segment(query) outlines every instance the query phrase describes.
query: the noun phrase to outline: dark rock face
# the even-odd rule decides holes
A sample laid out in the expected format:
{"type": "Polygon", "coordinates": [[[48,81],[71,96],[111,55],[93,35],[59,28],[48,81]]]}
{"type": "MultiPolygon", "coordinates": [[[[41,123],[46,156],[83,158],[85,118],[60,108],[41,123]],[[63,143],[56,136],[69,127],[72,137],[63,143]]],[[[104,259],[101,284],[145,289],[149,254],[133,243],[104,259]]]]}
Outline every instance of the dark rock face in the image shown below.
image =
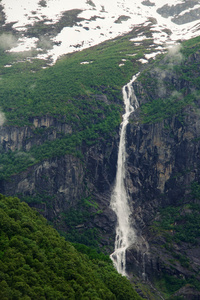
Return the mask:
{"type": "MultiPolygon", "coordinates": [[[[89,212],[90,216],[84,226],[84,230],[90,228],[97,228],[100,234],[101,240],[100,245],[112,247],[115,233],[116,216],[109,206],[110,202],[110,195],[116,172],[117,148],[117,136],[108,142],[104,141],[99,141],[96,145],[89,148],[83,146],[84,162],[72,155],[66,155],[62,157],[45,160],[30,167],[25,171],[19,174],[13,176],[7,181],[0,181],[0,193],[7,195],[16,195],[28,202],[30,206],[34,207],[53,223],[56,228],[66,232],[67,228],[64,223],[62,216],[72,208],[76,209],[83,199],[90,197],[94,200],[96,207],[90,206],[87,208],[89,212]]],[[[5,151],[28,150],[34,145],[40,145],[47,140],[55,140],[61,134],[67,134],[72,133],[71,127],[63,122],[59,122],[55,119],[50,117],[45,117],[32,120],[33,126],[19,128],[4,126],[0,128],[0,143],[5,151]],[[45,129],[45,134],[39,134],[35,133],[36,128],[45,129]]]]}
{"type": "Polygon", "coordinates": [[[197,0],[191,0],[189,1],[184,1],[184,3],[180,3],[175,5],[170,6],[167,4],[157,10],[157,12],[165,18],[172,17],[172,21],[177,24],[185,24],[199,19],[199,14],[200,10],[199,8],[195,8],[195,5],[199,4],[199,1],[197,0]],[[186,11],[185,13],[183,12],[186,11]]]}
{"type": "Polygon", "coordinates": [[[167,4],[157,10],[158,13],[162,15],[162,16],[168,18],[166,17],[177,15],[181,13],[185,10],[192,8],[197,4],[198,4],[198,0],[193,0],[191,1],[184,1],[184,3],[182,3],[170,6],[167,4]]]}
{"type": "Polygon", "coordinates": [[[142,1],[142,4],[148,6],[155,6],[155,3],[153,3],[148,0],[146,1],[142,1]]]}
{"type": "Polygon", "coordinates": [[[51,141],[59,138],[61,134],[71,134],[72,130],[71,126],[63,122],[58,121],[56,118],[48,116],[44,116],[39,118],[34,118],[29,121],[32,123],[32,126],[19,127],[1,126],[0,129],[0,144],[5,152],[18,150],[27,151],[34,145],[40,145],[47,140],[51,141]],[[40,134],[36,134],[36,130],[41,130],[40,134]]]}
{"type": "MultiPolygon", "coordinates": [[[[127,128],[127,188],[129,192],[131,200],[130,204],[132,225],[135,229],[137,236],[135,243],[127,249],[127,271],[131,278],[132,274],[137,274],[141,279],[154,282],[155,278],[162,278],[163,274],[182,280],[187,280],[194,277],[199,281],[200,259],[199,261],[200,244],[198,239],[195,244],[181,241],[175,242],[172,240],[169,250],[166,236],[152,229],[155,221],[159,221],[162,217],[159,212],[166,207],[176,207],[183,206],[187,207],[191,200],[191,184],[194,182],[200,182],[200,171],[199,167],[200,155],[200,121],[199,116],[200,108],[200,104],[197,99],[194,105],[188,105],[183,108],[181,113],[167,118],[155,123],[141,124],[140,119],[140,108],[131,117],[130,122],[127,128]],[[186,259],[187,263],[181,262],[181,259],[186,259]],[[180,115],[184,116],[181,120],[180,115]]],[[[155,69],[150,73],[156,83],[155,88],[143,87],[140,82],[135,82],[134,86],[140,105],[161,97],[168,98],[173,91],[173,88],[168,89],[167,84],[175,88],[178,94],[185,87],[185,94],[183,97],[192,92],[194,87],[192,82],[179,80],[178,76],[171,71],[167,70],[163,71],[155,69]],[[162,78],[159,86],[157,79],[162,78]]],[[[190,288],[181,288],[174,296],[183,296],[183,299],[199,299],[199,293],[196,289],[190,288]]],[[[199,57],[199,52],[189,57],[189,61],[198,61],[199,57]]],[[[199,203],[199,200],[195,200],[195,203],[199,203]]]]}
{"type": "Polygon", "coordinates": [[[9,195],[30,196],[34,197],[38,195],[48,195],[49,199],[48,203],[43,202],[39,204],[39,208],[43,211],[44,216],[51,220],[57,217],[61,213],[76,203],[77,199],[79,199],[83,193],[83,184],[82,184],[84,173],[83,166],[77,159],[72,156],[67,156],[58,159],[54,159],[48,160],[29,168],[29,169],[22,173],[12,177],[10,181],[4,181],[1,185],[1,192],[9,195]]]}
{"type": "Polygon", "coordinates": [[[189,287],[184,287],[180,289],[176,294],[175,292],[175,296],[180,297],[181,295],[182,299],[195,300],[199,300],[200,298],[200,292],[196,291],[194,288],[187,286],[189,287]]]}
{"type": "MultiPolygon", "coordinates": [[[[163,259],[163,250],[161,254],[160,246],[163,244],[162,240],[155,241],[148,228],[154,219],[158,210],[169,205],[178,205],[181,198],[187,201],[187,197],[191,184],[194,180],[198,181],[200,175],[198,166],[200,157],[200,142],[192,142],[200,136],[200,122],[198,117],[191,106],[185,109],[186,117],[184,127],[174,116],[170,121],[170,130],[165,128],[164,121],[160,123],[140,126],[129,125],[127,132],[128,156],[127,170],[129,179],[128,189],[132,200],[131,205],[133,224],[137,231],[139,236],[143,236],[145,241],[150,245],[149,249],[143,246],[144,242],[136,246],[136,248],[128,250],[128,265],[130,265],[133,260],[129,258],[134,254],[139,257],[138,266],[138,272],[141,272],[140,267],[143,254],[145,257],[146,272],[150,278],[160,270],[163,259]],[[158,265],[158,259],[161,255],[162,258],[158,265]]],[[[191,255],[191,260],[193,259],[193,255],[191,255]]]]}

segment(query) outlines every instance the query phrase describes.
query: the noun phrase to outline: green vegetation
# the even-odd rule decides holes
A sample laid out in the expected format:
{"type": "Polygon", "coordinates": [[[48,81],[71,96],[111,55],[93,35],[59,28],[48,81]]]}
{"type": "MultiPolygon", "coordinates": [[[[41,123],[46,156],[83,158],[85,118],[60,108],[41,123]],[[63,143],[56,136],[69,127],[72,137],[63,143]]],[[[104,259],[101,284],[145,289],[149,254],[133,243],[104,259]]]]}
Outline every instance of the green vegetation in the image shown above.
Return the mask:
{"type": "Polygon", "coordinates": [[[68,241],[76,243],[80,243],[91,247],[99,250],[99,246],[100,236],[98,229],[94,227],[92,228],[88,227],[88,225],[95,215],[101,213],[101,212],[98,208],[97,204],[90,199],[91,198],[87,198],[81,200],[76,206],[75,208],[70,208],[66,213],[62,213],[62,222],[64,223],[64,227],[68,229],[64,232],[61,233],[68,241]]]}
{"type": "Polygon", "coordinates": [[[181,297],[182,298],[174,296],[173,295],[173,294],[187,283],[183,278],[178,278],[173,276],[167,275],[169,274],[164,274],[161,279],[156,282],[156,287],[163,292],[165,299],[175,300],[184,299],[181,297]]]}
{"type": "Polygon", "coordinates": [[[141,107],[141,114],[142,122],[145,123],[154,123],[162,121],[162,120],[173,116],[173,115],[177,115],[181,112],[182,108],[189,104],[193,103],[196,98],[192,95],[188,95],[182,99],[181,100],[179,96],[173,96],[169,98],[165,99],[161,99],[161,98],[154,100],[152,100],[152,102],[146,104],[141,107]]]}
{"type": "Polygon", "coordinates": [[[184,279],[181,275],[180,277],[176,277],[172,275],[167,274],[163,274],[161,278],[158,281],[157,279],[155,284],[157,289],[162,291],[163,295],[164,295],[165,299],[174,300],[178,300],[185,299],[181,296],[174,296],[173,294],[179,290],[181,288],[185,286],[192,288],[197,288],[195,289],[200,290],[200,285],[199,281],[194,277],[196,276],[191,276],[190,278],[184,279]]]}
{"type": "Polygon", "coordinates": [[[169,118],[175,115],[178,116],[182,113],[183,108],[189,105],[195,105],[196,100],[198,100],[200,96],[200,85],[199,60],[193,57],[198,54],[200,42],[200,38],[198,37],[182,43],[180,48],[173,54],[169,52],[169,53],[158,58],[154,63],[149,66],[149,68],[142,73],[139,79],[144,87],[145,93],[147,93],[149,101],[146,103],[141,105],[141,119],[143,123],[151,123],[160,122],[161,120],[169,118]],[[163,93],[162,97],[158,96],[163,93]]]}
{"type": "MultiPolygon", "coordinates": [[[[21,194],[19,194],[15,195],[21,199],[21,201],[22,201],[27,203],[28,205],[33,206],[39,204],[43,204],[41,205],[42,207],[44,203],[45,205],[45,207],[50,208],[52,209],[53,207],[53,205],[52,205],[55,199],[55,196],[53,195],[46,194],[44,190],[43,193],[37,193],[33,196],[25,196],[21,194]]],[[[42,212],[42,209],[39,210],[42,212]]],[[[48,179],[49,178],[45,179],[48,180],[48,179]]]]}
{"type": "Polygon", "coordinates": [[[47,221],[24,203],[17,198],[7,197],[0,195],[0,255],[1,259],[0,264],[0,297],[2,300],[11,299],[71,299],[83,300],[96,299],[118,299],[120,300],[141,299],[132,288],[128,280],[117,273],[113,267],[109,258],[92,250],[84,246],[79,245],[75,245],[79,252],[68,242],[65,241],[51,226],[47,225],[47,221]]]}
{"type": "MultiPolygon", "coordinates": [[[[38,65],[40,61],[36,59],[31,62],[21,62],[13,64],[11,68],[4,68],[5,58],[8,54],[0,56],[1,78],[0,104],[2,109],[5,113],[9,124],[17,125],[21,126],[25,124],[29,124],[30,118],[34,116],[40,116],[48,114],[55,116],[64,116],[66,123],[70,122],[85,128],[84,121],[96,119],[97,114],[103,110],[96,101],[93,95],[98,94],[106,94],[109,100],[116,104],[121,97],[121,87],[130,80],[131,76],[138,71],[138,67],[133,68],[132,63],[133,58],[125,56],[128,54],[138,53],[139,49],[134,49],[127,36],[126,38],[117,39],[111,42],[107,42],[90,49],[68,55],[59,60],[54,66],[38,70],[38,65]],[[127,59],[124,67],[119,67],[119,63],[123,57],[127,59]],[[85,61],[92,62],[88,64],[80,64],[85,61]]],[[[141,57],[143,53],[137,55],[141,57]]],[[[45,62],[41,61],[41,65],[45,62]]]]}
{"type": "Polygon", "coordinates": [[[144,52],[148,52],[147,47],[152,41],[144,41],[144,44],[138,47],[133,47],[133,43],[130,41],[131,33],[124,36],[101,44],[95,47],[61,57],[54,66],[47,66],[46,62],[32,57],[27,59],[29,53],[23,54],[18,53],[12,54],[3,51],[6,49],[0,49],[0,105],[1,111],[6,115],[6,125],[18,127],[27,126],[32,126],[33,130],[33,135],[43,140],[43,144],[39,146],[34,146],[28,151],[21,149],[21,151],[7,152],[0,150],[0,179],[5,179],[24,170],[40,161],[48,158],[62,156],[68,152],[82,159],[81,149],[82,145],[90,146],[95,143],[100,139],[109,139],[118,127],[121,121],[122,103],[121,87],[130,80],[133,74],[137,73],[140,63],[135,61],[144,56],[144,52]],[[48,132],[53,128],[36,128],[34,131],[33,120],[35,117],[39,118],[44,116],[47,117],[51,116],[58,120],[59,122],[69,124],[72,130],[72,134],[65,134],[58,132],[56,141],[48,140],[48,132]],[[126,59],[124,66],[118,67],[122,59],[126,59]],[[90,62],[87,64],[82,64],[82,62],[90,62]],[[135,56],[128,56],[134,54],[135,56]]]}
{"type": "Polygon", "coordinates": [[[165,208],[160,211],[160,216],[159,221],[154,222],[154,228],[161,233],[166,237],[168,242],[172,242],[172,241],[177,243],[181,241],[190,243],[195,244],[197,243],[197,239],[200,234],[200,204],[194,204],[190,203],[185,205],[179,206],[169,206],[165,208]]]}
{"type": "MultiPolygon", "coordinates": [[[[91,227],[91,223],[93,223],[95,216],[100,214],[103,212],[99,208],[97,202],[93,200],[91,196],[90,197],[86,197],[79,200],[75,207],[68,208],[65,212],[61,212],[59,219],[59,227],[54,224],[57,223],[55,219],[51,219],[50,224],[53,226],[55,225],[59,232],[67,241],[74,243],[78,243],[86,245],[90,247],[88,249],[100,252],[104,250],[98,246],[100,245],[102,234],[97,227],[91,227]]],[[[38,203],[40,213],[43,213],[45,208],[52,210],[53,208],[53,204],[55,201],[56,196],[49,195],[44,192],[42,193],[38,193],[34,196],[26,196],[18,194],[17,196],[23,201],[30,205],[38,208],[38,203]]]]}
{"type": "MultiPolygon", "coordinates": [[[[188,248],[194,248],[198,247],[199,243],[200,229],[200,206],[199,202],[200,198],[200,186],[197,182],[193,182],[191,186],[191,193],[192,194],[188,195],[189,199],[188,203],[182,204],[177,205],[179,206],[168,206],[160,210],[157,220],[153,222],[152,228],[153,232],[159,236],[160,235],[165,239],[165,243],[163,246],[168,253],[171,257],[169,260],[169,268],[171,264],[172,271],[173,273],[173,266],[178,264],[190,271],[196,272],[192,267],[190,261],[187,256],[182,250],[181,254],[177,249],[176,244],[180,245],[183,243],[188,243],[188,248]]],[[[177,299],[171,295],[182,287],[186,285],[190,286],[200,291],[200,285],[199,280],[197,280],[195,276],[189,276],[185,278],[181,277],[177,277],[164,273],[160,279],[156,279],[156,284],[158,289],[162,291],[165,295],[166,299],[177,299]]]]}

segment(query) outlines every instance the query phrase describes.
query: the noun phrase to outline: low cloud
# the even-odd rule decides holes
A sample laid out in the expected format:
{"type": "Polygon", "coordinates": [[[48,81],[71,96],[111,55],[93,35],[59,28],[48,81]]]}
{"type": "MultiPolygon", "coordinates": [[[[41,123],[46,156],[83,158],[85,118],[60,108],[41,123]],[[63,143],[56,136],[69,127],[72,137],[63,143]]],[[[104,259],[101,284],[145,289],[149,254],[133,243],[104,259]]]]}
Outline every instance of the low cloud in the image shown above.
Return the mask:
{"type": "Polygon", "coordinates": [[[166,92],[165,79],[169,76],[169,72],[166,70],[167,71],[157,68],[155,68],[154,71],[155,72],[154,75],[157,80],[157,89],[158,97],[160,97],[160,98],[165,96],[166,92]]]}
{"type": "Polygon", "coordinates": [[[40,40],[37,42],[37,46],[43,49],[47,50],[52,48],[53,47],[53,43],[50,39],[50,38],[42,36],[38,39],[40,40]]]}
{"type": "MultiPolygon", "coordinates": [[[[178,44],[174,46],[169,48],[167,54],[163,60],[165,68],[164,69],[158,68],[154,68],[153,78],[154,76],[156,80],[157,78],[157,93],[160,98],[168,95],[168,97],[170,92],[167,88],[166,82],[171,82],[172,78],[174,75],[173,70],[174,66],[181,64],[184,58],[183,54],[181,52],[181,46],[182,45],[178,44]]],[[[180,94],[175,93],[171,95],[173,97],[181,98],[181,94],[180,94]]]]}
{"type": "Polygon", "coordinates": [[[2,126],[5,122],[6,121],[5,114],[2,112],[0,112],[0,126],[2,126]]]}
{"type": "Polygon", "coordinates": [[[11,34],[8,34],[4,33],[0,35],[0,48],[5,49],[3,50],[7,50],[15,46],[17,42],[17,40],[15,36],[11,34]]]}
{"type": "Polygon", "coordinates": [[[181,63],[181,62],[183,59],[183,54],[181,52],[181,44],[178,44],[173,46],[169,48],[168,49],[168,53],[167,57],[169,58],[170,62],[171,63],[178,64],[176,63],[181,63]]]}

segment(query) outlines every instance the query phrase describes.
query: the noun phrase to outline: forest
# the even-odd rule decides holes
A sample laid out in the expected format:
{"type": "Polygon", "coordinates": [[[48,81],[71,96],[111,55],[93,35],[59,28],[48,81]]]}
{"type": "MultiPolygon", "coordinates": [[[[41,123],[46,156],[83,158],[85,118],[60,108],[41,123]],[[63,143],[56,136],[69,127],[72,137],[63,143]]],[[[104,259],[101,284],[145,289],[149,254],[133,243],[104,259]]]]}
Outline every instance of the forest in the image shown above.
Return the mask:
{"type": "Polygon", "coordinates": [[[29,207],[26,203],[22,202],[16,197],[7,197],[0,195],[0,281],[0,297],[2,300],[11,299],[53,299],[59,299],[96,300],[105,299],[118,300],[141,299],[133,289],[129,281],[115,270],[109,257],[98,253],[85,246],[76,244],[75,247],[59,235],[57,231],[47,224],[47,220],[42,217],[39,213],[29,207]]]}

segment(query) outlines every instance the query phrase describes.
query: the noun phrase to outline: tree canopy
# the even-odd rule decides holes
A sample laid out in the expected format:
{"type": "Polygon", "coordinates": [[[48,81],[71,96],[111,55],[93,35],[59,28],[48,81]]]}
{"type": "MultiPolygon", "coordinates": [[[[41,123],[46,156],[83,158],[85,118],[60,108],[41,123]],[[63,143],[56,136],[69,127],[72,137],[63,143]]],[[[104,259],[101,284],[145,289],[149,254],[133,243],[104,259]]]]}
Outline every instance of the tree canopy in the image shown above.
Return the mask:
{"type": "Polygon", "coordinates": [[[47,221],[34,210],[29,207],[26,203],[22,202],[16,197],[6,197],[0,194],[0,299],[4,300],[9,299],[53,299],[75,299],[79,300],[118,299],[122,300],[141,299],[133,289],[128,280],[117,273],[109,259],[104,259],[103,255],[95,255],[94,250],[90,256],[84,254],[85,250],[81,252],[75,249],[74,246],[61,237],[57,231],[47,224],[47,221]]]}

